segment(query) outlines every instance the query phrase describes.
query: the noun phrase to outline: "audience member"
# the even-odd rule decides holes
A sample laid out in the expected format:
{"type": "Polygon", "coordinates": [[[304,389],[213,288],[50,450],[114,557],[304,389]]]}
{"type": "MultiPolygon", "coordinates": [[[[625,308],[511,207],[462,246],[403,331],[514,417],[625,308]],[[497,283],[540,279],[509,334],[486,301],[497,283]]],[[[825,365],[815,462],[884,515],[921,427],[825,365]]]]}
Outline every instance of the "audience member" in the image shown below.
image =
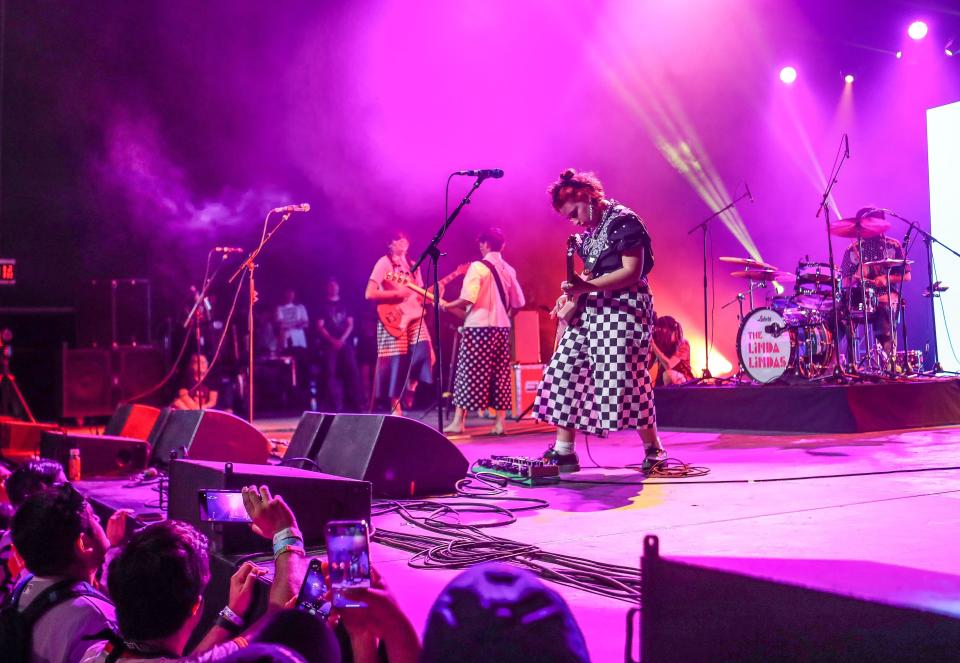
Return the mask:
{"type": "Polygon", "coordinates": [[[219,396],[218,391],[209,387],[206,379],[203,384],[197,385],[201,378],[205,377],[209,369],[208,359],[203,354],[193,354],[183,369],[180,383],[175,399],[171,405],[172,409],[185,410],[196,410],[217,408],[219,396]]]}
{"type": "MultiPolygon", "coordinates": [[[[223,660],[224,663],[310,663],[308,660],[289,648],[274,644],[262,644],[258,643],[232,654],[223,660]]],[[[330,661],[339,661],[339,658],[335,658],[330,661]]]]}
{"type": "Polygon", "coordinates": [[[107,628],[115,619],[113,604],[97,589],[95,578],[110,545],[105,532],[89,504],[70,484],[65,483],[59,486],[45,489],[29,497],[18,509],[12,523],[13,542],[29,573],[14,589],[10,603],[28,623],[24,627],[30,638],[23,648],[30,653],[30,660],[36,663],[60,662],[77,663],[90,644],[89,638],[107,628]]]}
{"type": "Polygon", "coordinates": [[[336,615],[347,632],[352,650],[354,663],[376,663],[380,661],[379,650],[384,649],[390,663],[416,663],[420,660],[421,648],[417,631],[399,606],[375,569],[371,568],[371,588],[352,589],[345,592],[346,597],[364,605],[360,607],[345,608],[337,611],[336,615]]]}
{"type": "Polygon", "coordinates": [[[267,620],[256,639],[258,643],[267,643],[287,649],[302,657],[306,663],[338,663],[341,659],[340,648],[333,630],[326,626],[320,618],[302,610],[286,609],[275,614],[267,620]]]}
{"type": "MultiPolygon", "coordinates": [[[[115,602],[120,637],[90,646],[83,659],[83,663],[107,663],[122,655],[122,661],[164,663],[175,660],[203,663],[222,660],[245,646],[255,626],[247,624],[255,584],[262,571],[247,561],[231,578],[228,606],[220,612],[220,617],[189,657],[183,658],[186,645],[201,617],[203,594],[210,577],[206,538],[189,525],[175,520],[150,525],[135,533],[109,567],[108,587],[115,602]]],[[[251,487],[243,489],[244,503],[257,533],[274,541],[275,572],[268,603],[275,608],[283,607],[293,596],[304,571],[303,541],[292,513],[280,496],[272,497],[268,489],[251,487]]]]}
{"type": "Polygon", "coordinates": [[[503,563],[492,563],[470,568],[451,581],[436,600],[429,615],[424,637],[422,663],[515,663],[583,663],[589,660],[584,638],[568,607],[561,597],[531,573],[503,563]]]}

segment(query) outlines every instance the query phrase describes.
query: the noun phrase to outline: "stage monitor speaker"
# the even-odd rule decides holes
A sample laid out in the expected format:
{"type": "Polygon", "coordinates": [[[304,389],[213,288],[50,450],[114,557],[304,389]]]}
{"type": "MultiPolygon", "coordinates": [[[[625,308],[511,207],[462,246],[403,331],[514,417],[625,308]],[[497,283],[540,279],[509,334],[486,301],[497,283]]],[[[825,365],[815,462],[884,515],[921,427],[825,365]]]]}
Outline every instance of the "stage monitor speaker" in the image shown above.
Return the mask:
{"type": "Polygon", "coordinates": [[[232,414],[216,410],[170,410],[156,438],[151,456],[151,464],[167,465],[172,451],[182,458],[184,449],[187,459],[260,464],[267,462],[270,454],[270,444],[264,434],[247,422],[232,414]]]}
{"type": "Polygon", "coordinates": [[[398,416],[366,414],[329,414],[306,412],[302,417],[294,436],[296,445],[292,441],[287,453],[295,457],[305,456],[315,462],[318,470],[324,473],[370,481],[377,497],[399,498],[448,493],[454,490],[456,482],[465,477],[469,465],[467,459],[445,436],[419,421],[398,416]],[[315,428],[313,439],[308,448],[304,441],[315,428]]]}
{"type": "Polygon", "coordinates": [[[169,505],[168,517],[190,523],[209,537],[213,551],[226,554],[266,552],[271,550],[272,542],[253,533],[248,523],[201,523],[198,492],[204,489],[238,490],[247,485],[267,485],[273,494],[282,496],[294,513],[308,547],[324,545],[325,524],[332,520],[370,520],[371,500],[371,486],[369,482],[322,474],[292,467],[215,462],[177,459],[170,463],[169,505]]]}
{"type": "Polygon", "coordinates": [[[40,442],[40,456],[59,462],[68,472],[70,449],[80,449],[81,479],[111,477],[125,477],[144,470],[147,466],[149,446],[145,441],[113,436],[103,436],[56,431],[43,433],[40,442]]]}
{"type": "Polygon", "coordinates": [[[54,424],[36,423],[21,421],[13,419],[5,419],[0,422],[0,455],[9,460],[17,462],[25,462],[39,456],[41,435],[46,431],[58,430],[58,426],[54,424]]]}
{"type": "MultiPolygon", "coordinates": [[[[960,612],[955,601],[960,592],[960,579],[955,575],[863,560],[706,557],[661,557],[657,536],[645,536],[641,570],[642,609],[631,610],[640,613],[640,658],[644,661],[905,661],[955,661],[960,640],[960,612]]],[[[628,637],[631,641],[635,619],[629,619],[628,637]]],[[[891,531],[891,545],[897,545],[897,531],[891,531]]]]}
{"type": "Polygon", "coordinates": [[[86,417],[111,415],[114,408],[113,385],[110,350],[106,349],[70,349],[64,348],[62,364],[62,417],[86,417]]]}
{"type": "Polygon", "coordinates": [[[128,404],[118,407],[104,429],[104,435],[118,436],[143,440],[148,440],[160,417],[161,410],[155,407],[139,404],[128,404]]]}

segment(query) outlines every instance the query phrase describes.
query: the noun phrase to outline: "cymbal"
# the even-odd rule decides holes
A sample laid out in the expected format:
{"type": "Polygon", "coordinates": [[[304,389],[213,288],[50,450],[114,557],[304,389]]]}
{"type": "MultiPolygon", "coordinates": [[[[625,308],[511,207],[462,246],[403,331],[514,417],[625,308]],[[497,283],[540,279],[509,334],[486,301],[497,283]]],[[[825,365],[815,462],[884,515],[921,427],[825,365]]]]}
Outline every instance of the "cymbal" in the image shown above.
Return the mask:
{"type": "Polygon", "coordinates": [[[879,267],[885,269],[891,269],[901,267],[905,265],[913,264],[914,260],[909,260],[890,258],[873,261],[865,261],[863,265],[873,267],[879,267]]]}
{"type": "Polygon", "coordinates": [[[874,217],[850,218],[836,220],[831,223],[830,233],[834,235],[847,238],[857,238],[855,237],[867,238],[879,236],[885,233],[891,226],[890,222],[884,219],[874,217]]]}
{"type": "Polygon", "coordinates": [[[754,269],[777,270],[775,266],[750,258],[745,258],[722,256],[718,258],[720,261],[744,266],[749,269],[754,269]]]}
{"type": "Polygon", "coordinates": [[[753,270],[747,270],[731,272],[730,276],[756,281],[769,282],[776,281],[782,283],[790,283],[796,281],[796,276],[791,273],[773,269],[755,269],[753,270]]]}

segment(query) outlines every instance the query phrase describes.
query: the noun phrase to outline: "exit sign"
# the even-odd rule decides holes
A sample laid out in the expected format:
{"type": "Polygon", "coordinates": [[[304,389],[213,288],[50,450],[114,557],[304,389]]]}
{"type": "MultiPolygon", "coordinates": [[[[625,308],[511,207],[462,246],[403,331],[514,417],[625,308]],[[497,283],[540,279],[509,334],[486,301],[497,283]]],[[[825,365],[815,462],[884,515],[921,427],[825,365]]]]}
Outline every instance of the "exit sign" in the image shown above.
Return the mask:
{"type": "Polygon", "coordinates": [[[16,281],[16,259],[6,259],[0,258],[0,285],[15,285],[16,281]]]}

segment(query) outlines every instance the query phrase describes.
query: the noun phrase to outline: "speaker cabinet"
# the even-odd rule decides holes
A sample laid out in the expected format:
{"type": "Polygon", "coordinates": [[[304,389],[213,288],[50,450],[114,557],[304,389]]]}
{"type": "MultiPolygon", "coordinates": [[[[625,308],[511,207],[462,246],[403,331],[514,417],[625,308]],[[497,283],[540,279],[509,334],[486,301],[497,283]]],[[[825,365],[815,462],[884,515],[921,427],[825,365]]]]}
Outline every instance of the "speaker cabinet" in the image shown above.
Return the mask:
{"type": "Polygon", "coordinates": [[[104,429],[104,435],[118,436],[143,440],[148,440],[160,417],[161,409],[151,406],[138,404],[128,404],[118,407],[104,429]]]}
{"type": "MultiPolygon", "coordinates": [[[[399,498],[448,493],[452,492],[457,481],[465,477],[468,467],[468,460],[444,435],[418,421],[398,416],[366,414],[331,414],[306,412],[302,417],[287,452],[289,458],[305,457],[315,462],[319,472],[369,481],[373,484],[373,491],[378,497],[399,498]]],[[[299,467],[309,465],[301,461],[299,467]]]]}
{"type": "MultiPolygon", "coordinates": [[[[132,399],[157,385],[164,377],[166,373],[166,368],[161,349],[156,347],[142,346],[134,347],[119,347],[114,350],[113,365],[113,370],[120,400],[132,399]]],[[[156,403],[163,390],[151,394],[151,403],[156,403]]]]}
{"type": "Polygon", "coordinates": [[[171,452],[175,452],[179,458],[185,454],[188,459],[242,463],[266,464],[270,453],[270,444],[264,434],[242,419],[232,414],[216,410],[170,410],[155,438],[151,460],[153,464],[164,465],[169,462],[171,452]]]}
{"type": "Polygon", "coordinates": [[[171,462],[169,470],[170,481],[168,517],[190,523],[209,537],[213,551],[226,554],[271,551],[272,542],[255,534],[248,523],[212,523],[200,521],[199,491],[205,489],[238,490],[247,485],[267,485],[273,494],[282,496],[296,516],[307,546],[323,546],[326,523],[332,520],[365,520],[369,523],[371,504],[371,486],[369,482],[322,474],[291,467],[176,459],[171,462]]]}
{"type": "Polygon", "coordinates": [[[67,417],[86,417],[110,415],[114,408],[113,383],[110,350],[97,348],[77,349],[64,349],[62,365],[63,374],[62,389],[62,416],[67,417]]]}
{"type": "Polygon", "coordinates": [[[40,456],[59,462],[68,472],[70,449],[80,449],[81,479],[119,477],[125,477],[143,470],[147,467],[148,445],[145,441],[113,436],[102,436],[57,432],[43,432],[40,442],[40,456]]]}

